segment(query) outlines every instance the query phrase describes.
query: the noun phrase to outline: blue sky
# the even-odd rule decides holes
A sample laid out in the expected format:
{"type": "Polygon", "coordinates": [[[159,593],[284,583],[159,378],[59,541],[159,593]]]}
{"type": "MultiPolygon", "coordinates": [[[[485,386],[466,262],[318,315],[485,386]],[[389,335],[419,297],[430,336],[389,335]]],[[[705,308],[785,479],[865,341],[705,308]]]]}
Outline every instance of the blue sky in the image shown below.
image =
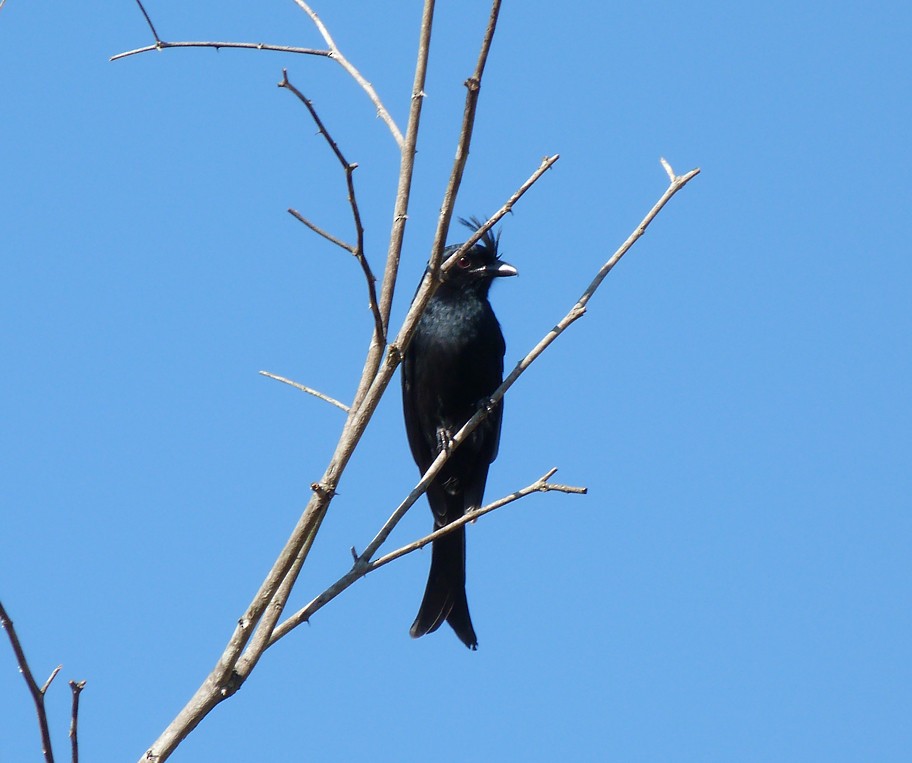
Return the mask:
{"type": "MultiPolygon", "coordinates": [[[[212,712],[172,760],[374,760],[900,761],[912,745],[910,435],[910,69],[908,4],[768,3],[761,8],[719,3],[546,3],[506,3],[487,69],[459,215],[489,215],[552,152],[562,158],[501,225],[503,254],[521,273],[491,292],[513,365],[563,314],[666,186],[660,155],[680,171],[703,168],[605,282],[587,313],[512,389],[486,497],[504,496],[557,465],[557,480],[589,486],[589,496],[535,495],[469,528],[469,599],[481,647],[470,654],[448,630],[414,642],[407,632],[423,591],[429,553],[414,554],[357,584],[269,653],[239,694],[212,712]]],[[[356,170],[369,259],[380,270],[391,217],[398,151],[364,94],[329,60],[248,51],[172,50],[110,63],[108,56],[151,42],[142,16],[131,1],[104,7],[9,0],[0,12],[0,165],[5,182],[0,214],[0,528],[0,592],[40,678],[64,664],[49,698],[58,757],[66,755],[67,679],[86,679],[80,726],[84,760],[136,760],[209,671],[321,475],[343,421],[340,411],[256,374],[263,368],[350,400],[371,328],[358,265],[287,215],[288,206],[350,238],[343,177],[297,100],[275,87],[283,68],[315,104],[356,170]]],[[[394,319],[401,318],[424,267],[488,4],[438,4],[411,213],[394,319]]],[[[349,546],[363,547],[417,478],[401,422],[396,381],[351,463],[291,605],[300,606],[349,568],[349,546]]],[[[316,4],[340,45],[405,126],[420,5],[343,2],[316,4]]],[[[147,6],[163,39],[220,39],[320,47],[319,35],[294,3],[150,2],[147,6]]],[[[7,645],[0,646],[0,761],[37,760],[39,741],[26,691],[7,645]]],[[[401,523],[391,542],[403,544],[427,532],[431,519],[422,503],[401,523]]]]}

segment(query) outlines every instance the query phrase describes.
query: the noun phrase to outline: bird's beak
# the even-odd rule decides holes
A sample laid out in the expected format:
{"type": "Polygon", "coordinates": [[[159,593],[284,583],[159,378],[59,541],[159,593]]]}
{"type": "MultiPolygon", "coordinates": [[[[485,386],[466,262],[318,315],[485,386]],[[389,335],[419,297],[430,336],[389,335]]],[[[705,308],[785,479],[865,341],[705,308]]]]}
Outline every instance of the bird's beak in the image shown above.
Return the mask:
{"type": "Polygon", "coordinates": [[[498,261],[493,264],[486,267],[486,272],[492,277],[505,277],[518,275],[518,270],[513,266],[508,263],[502,261],[498,261]]]}

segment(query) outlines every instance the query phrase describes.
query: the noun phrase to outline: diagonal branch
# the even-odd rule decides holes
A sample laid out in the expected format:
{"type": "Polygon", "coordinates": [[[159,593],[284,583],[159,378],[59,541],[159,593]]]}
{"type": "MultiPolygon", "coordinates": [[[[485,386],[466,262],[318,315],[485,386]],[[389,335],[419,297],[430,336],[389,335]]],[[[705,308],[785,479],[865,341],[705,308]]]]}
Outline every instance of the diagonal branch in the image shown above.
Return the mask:
{"type": "Polygon", "coordinates": [[[38,720],[42,743],[42,751],[46,763],[53,763],[54,759],[51,742],[45,705],[45,694],[51,683],[59,672],[62,666],[56,667],[43,686],[39,687],[32,673],[12,621],[0,602],[0,625],[6,631],[17,660],[18,667],[26,683],[34,703],[38,720]]]}
{"type": "Polygon", "coordinates": [[[356,251],[356,248],[321,228],[292,208],[288,208],[288,212],[298,220],[313,231],[327,240],[354,255],[356,251]]]}
{"type": "Polygon", "coordinates": [[[157,44],[162,42],[155,28],[153,23],[146,10],[141,0],[136,0],[137,4],[139,7],[152,33],[157,44]]]}
{"type": "Polygon", "coordinates": [[[348,414],[350,408],[343,403],[314,389],[280,376],[261,370],[259,373],[264,376],[289,385],[293,387],[316,397],[339,408],[348,414]]]}
{"type": "MultiPolygon", "coordinates": [[[[236,691],[242,682],[235,667],[256,632],[257,650],[247,653],[248,667],[252,667],[270,637],[301,567],[325,516],[338,483],[379,401],[379,395],[368,405],[365,401],[366,394],[376,380],[383,348],[373,336],[354,402],[335,450],[305,509],[272,567],[237,624],[216,664],[182,709],[141,758],[144,763],[162,763],[213,708],[236,691]]],[[[429,49],[434,0],[425,0],[421,26],[409,121],[403,147],[390,250],[395,251],[397,263],[408,206],[429,49]]],[[[389,308],[381,295],[381,315],[388,324],[389,308]]],[[[384,293],[387,288],[387,279],[396,280],[388,265],[384,280],[384,293]]],[[[387,385],[395,366],[385,373],[387,385]]]]}
{"type": "MultiPolygon", "coordinates": [[[[369,299],[369,306],[374,318],[377,344],[382,344],[386,342],[384,327],[377,300],[376,279],[368,263],[364,253],[364,231],[355,193],[353,174],[358,165],[347,161],[336,142],[331,136],[309,99],[288,80],[287,69],[283,69],[283,79],[278,86],[289,90],[303,103],[342,167],[345,174],[348,193],[348,199],[352,212],[357,242],[352,252],[360,264],[367,283],[369,299]]],[[[311,228],[315,227],[298,215],[299,219],[311,228]]],[[[336,243],[344,247],[340,241],[336,243]]]]}
{"type": "Polygon", "coordinates": [[[512,386],[531,364],[570,325],[585,313],[586,305],[611,269],[643,234],[648,226],[665,204],[698,173],[700,169],[695,169],[682,176],[675,176],[664,193],[628,238],[600,269],[593,280],[570,310],[517,365],[491,397],[487,405],[481,407],[452,438],[450,447],[441,452],[432,463],[416,487],[400,504],[362,554],[361,558],[366,561],[373,556],[408,510],[425,491],[454,451],[488,415],[488,411],[502,399],[508,389],[512,386]]]}
{"type": "MultiPolygon", "coordinates": [[[[662,164],[671,179],[669,186],[631,234],[602,267],[571,309],[518,364],[491,397],[453,437],[448,448],[440,453],[425,473],[417,485],[401,503],[356,561],[351,571],[304,608],[278,626],[270,639],[270,645],[307,619],[314,612],[381,562],[386,563],[394,558],[383,557],[375,563],[370,560],[408,510],[420,497],[458,447],[488,415],[493,406],[497,405],[508,390],[534,361],[570,325],[585,313],[586,305],[611,269],[643,234],[651,222],[673,196],[701,171],[697,168],[681,176],[675,176],[668,163],[662,160],[662,164]]],[[[547,158],[538,171],[538,178],[546,169],[547,158]]],[[[437,532],[441,534],[456,528],[449,526],[437,532]]],[[[488,228],[496,222],[493,218],[485,224],[488,228]]],[[[551,472],[539,481],[543,481],[551,476],[551,472]]],[[[470,521],[476,514],[464,521],[470,521]]],[[[398,551],[392,554],[404,555],[398,551]]]]}
{"type": "Polygon", "coordinates": [[[415,541],[370,562],[369,571],[373,571],[414,551],[422,548],[460,527],[473,522],[481,517],[519,499],[536,492],[562,492],[568,494],[586,495],[588,491],[587,487],[573,486],[547,482],[558,471],[555,466],[534,483],[511,494],[495,501],[483,507],[468,512],[453,522],[415,541]]]}
{"type": "Polygon", "coordinates": [[[374,561],[368,561],[363,554],[356,558],[352,569],[304,607],[277,626],[268,645],[271,646],[301,623],[308,621],[311,616],[361,578],[393,561],[424,547],[435,540],[493,511],[533,493],[557,491],[567,493],[586,494],[587,488],[562,485],[547,482],[558,469],[552,468],[547,473],[531,484],[483,507],[467,513],[452,523],[394,551],[374,561]]]}
{"type": "Polygon", "coordinates": [[[401,150],[404,146],[404,141],[401,132],[392,117],[386,109],[373,87],[349,61],[338,48],[325,25],[309,5],[301,0],[294,0],[297,5],[308,14],[329,48],[329,57],[341,65],[367,94],[376,107],[378,116],[386,123],[401,150]]]}

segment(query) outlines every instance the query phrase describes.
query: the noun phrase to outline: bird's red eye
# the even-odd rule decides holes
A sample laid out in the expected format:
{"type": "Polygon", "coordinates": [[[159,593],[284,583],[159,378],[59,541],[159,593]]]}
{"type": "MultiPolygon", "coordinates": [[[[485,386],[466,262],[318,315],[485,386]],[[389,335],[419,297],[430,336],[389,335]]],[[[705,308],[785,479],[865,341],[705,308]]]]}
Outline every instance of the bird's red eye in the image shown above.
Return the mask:
{"type": "Polygon", "coordinates": [[[464,255],[457,260],[457,264],[459,268],[463,269],[467,269],[471,265],[471,261],[469,257],[464,255]]]}

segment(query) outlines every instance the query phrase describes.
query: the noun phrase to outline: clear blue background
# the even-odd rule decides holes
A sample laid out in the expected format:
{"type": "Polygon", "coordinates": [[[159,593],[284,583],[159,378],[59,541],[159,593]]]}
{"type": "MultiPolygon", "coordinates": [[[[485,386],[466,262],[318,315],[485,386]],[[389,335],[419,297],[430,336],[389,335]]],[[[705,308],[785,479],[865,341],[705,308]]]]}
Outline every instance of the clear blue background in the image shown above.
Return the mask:
{"type": "MultiPolygon", "coordinates": [[[[503,438],[486,496],[498,498],[559,465],[557,479],[590,487],[589,496],[534,495],[469,529],[469,596],[481,648],[470,654],[448,630],[414,642],[406,634],[423,590],[429,554],[415,554],[363,580],[268,654],[242,691],[211,714],[172,760],[336,760],[901,761],[912,746],[910,438],[910,33],[910,4],[506,2],[486,74],[459,215],[489,215],[550,152],[563,157],[502,225],[504,254],[522,273],[492,293],[513,364],[559,319],[666,186],[660,155],[680,171],[703,168],[607,280],[585,316],[526,374],[508,396],[503,438]]],[[[316,105],[356,170],[370,261],[381,270],[398,167],[396,147],[363,93],[327,59],[249,51],[171,50],[110,63],[108,56],[152,41],[133,2],[93,6],[9,0],[0,12],[0,248],[0,590],[40,680],[63,663],[49,700],[58,757],[67,759],[68,678],[87,679],[79,728],[85,761],[136,761],[204,678],[289,532],[325,465],[343,421],[340,411],[257,374],[263,368],[350,400],[371,328],[361,273],[352,259],[308,231],[284,211],[290,205],[347,239],[352,237],[343,176],[298,101],[275,86],[283,68],[316,105]]],[[[439,3],[409,228],[394,317],[401,318],[426,260],[488,3],[439,3]]],[[[402,429],[396,381],[351,464],[292,603],[298,607],[350,567],[349,546],[363,546],[418,477],[402,429]]],[[[420,8],[418,3],[319,2],[320,15],[405,128],[420,8]]],[[[294,3],[148,1],[162,38],[259,41],[321,47],[318,33],[294,3]]],[[[6,640],[0,646],[0,761],[39,759],[33,711],[6,640]]],[[[429,530],[430,517],[420,504],[391,539],[403,544],[429,530]]]]}

